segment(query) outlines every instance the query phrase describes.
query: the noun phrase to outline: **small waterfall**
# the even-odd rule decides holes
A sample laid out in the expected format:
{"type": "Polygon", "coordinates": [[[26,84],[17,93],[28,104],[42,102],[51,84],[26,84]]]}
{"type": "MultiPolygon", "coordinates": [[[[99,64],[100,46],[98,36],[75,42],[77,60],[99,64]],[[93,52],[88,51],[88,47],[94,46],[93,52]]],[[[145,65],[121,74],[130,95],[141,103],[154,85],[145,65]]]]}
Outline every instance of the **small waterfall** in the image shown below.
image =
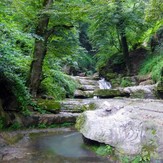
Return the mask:
{"type": "Polygon", "coordinates": [[[111,89],[111,85],[109,81],[108,83],[103,77],[102,79],[98,81],[99,85],[99,88],[102,89],[111,89]]]}

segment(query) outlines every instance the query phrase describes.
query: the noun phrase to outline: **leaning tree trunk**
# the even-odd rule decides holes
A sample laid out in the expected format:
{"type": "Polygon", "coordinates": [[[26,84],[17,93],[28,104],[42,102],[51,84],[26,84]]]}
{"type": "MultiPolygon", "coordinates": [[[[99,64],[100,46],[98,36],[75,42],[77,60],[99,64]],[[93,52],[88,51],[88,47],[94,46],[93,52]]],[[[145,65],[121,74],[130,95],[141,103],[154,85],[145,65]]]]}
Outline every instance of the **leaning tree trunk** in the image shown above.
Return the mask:
{"type": "Polygon", "coordinates": [[[42,73],[42,71],[43,61],[46,54],[46,42],[42,40],[36,40],[35,43],[35,47],[34,51],[33,60],[31,64],[30,77],[29,84],[30,92],[34,98],[35,96],[36,98],[38,88],[40,84],[42,73]]]}
{"type": "MultiPolygon", "coordinates": [[[[29,86],[30,92],[34,98],[35,97],[36,97],[38,89],[40,84],[42,73],[43,60],[44,60],[47,50],[47,43],[48,39],[47,35],[49,19],[49,15],[45,14],[42,14],[39,19],[35,34],[39,37],[35,39],[35,44],[33,56],[33,60],[31,64],[30,69],[29,86]]],[[[44,0],[43,5],[43,9],[48,9],[52,4],[53,0],[44,0]]]]}

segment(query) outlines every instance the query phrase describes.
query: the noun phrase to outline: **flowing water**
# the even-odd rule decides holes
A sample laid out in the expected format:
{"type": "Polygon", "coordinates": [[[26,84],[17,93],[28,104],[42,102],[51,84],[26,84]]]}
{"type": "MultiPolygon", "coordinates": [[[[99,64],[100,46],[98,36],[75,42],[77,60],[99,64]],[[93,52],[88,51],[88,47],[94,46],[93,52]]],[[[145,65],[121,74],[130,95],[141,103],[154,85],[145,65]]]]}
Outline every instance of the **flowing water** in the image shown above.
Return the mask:
{"type": "Polygon", "coordinates": [[[108,83],[103,77],[102,79],[98,81],[99,85],[99,88],[102,89],[111,89],[111,85],[109,81],[108,83]]]}
{"type": "Polygon", "coordinates": [[[30,149],[28,149],[32,154],[33,155],[30,154],[28,158],[22,159],[12,160],[12,163],[107,163],[109,162],[107,158],[97,156],[96,154],[84,147],[83,143],[82,136],[80,133],[76,132],[72,131],[74,132],[65,132],[51,135],[42,136],[36,135],[28,147],[30,149]]]}

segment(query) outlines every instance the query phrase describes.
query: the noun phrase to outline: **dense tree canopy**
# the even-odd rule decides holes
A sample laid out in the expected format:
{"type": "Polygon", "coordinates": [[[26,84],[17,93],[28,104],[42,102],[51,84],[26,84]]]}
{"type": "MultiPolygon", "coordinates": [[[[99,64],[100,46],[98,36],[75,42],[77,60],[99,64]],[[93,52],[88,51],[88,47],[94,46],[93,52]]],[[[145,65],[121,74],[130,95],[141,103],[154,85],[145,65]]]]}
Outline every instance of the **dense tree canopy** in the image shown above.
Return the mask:
{"type": "Polygon", "coordinates": [[[147,50],[151,37],[162,27],[163,21],[163,6],[161,0],[107,0],[78,0],[74,1],[64,0],[41,0],[37,1],[29,0],[2,0],[0,3],[0,31],[1,35],[0,42],[0,66],[3,71],[17,75],[29,89],[32,95],[35,96],[39,93],[44,92],[59,97],[64,97],[72,94],[76,84],[64,73],[63,69],[69,67],[70,71],[69,74],[75,74],[83,72],[90,74],[94,73],[96,71],[100,71],[101,67],[105,66],[111,57],[121,55],[122,59],[118,61],[112,59],[112,62],[119,62],[124,61],[123,69],[129,73],[131,69],[129,53],[135,49],[147,45],[147,50]]]}

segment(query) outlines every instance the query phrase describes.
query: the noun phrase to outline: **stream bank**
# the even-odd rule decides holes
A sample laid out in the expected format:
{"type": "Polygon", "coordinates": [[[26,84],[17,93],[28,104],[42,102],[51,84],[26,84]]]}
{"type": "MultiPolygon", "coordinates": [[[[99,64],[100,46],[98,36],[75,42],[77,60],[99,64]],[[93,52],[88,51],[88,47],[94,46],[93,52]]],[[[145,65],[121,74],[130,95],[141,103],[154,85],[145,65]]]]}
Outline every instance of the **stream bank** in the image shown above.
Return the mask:
{"type": "Polygon", "coordinates": [[[0,137],[4,137],[6,141],[6,145],[4,141],[2,146],[2,144],[1,140],[0,143],[1,147],[0,154],[0,162],[3,163],[39,163],[45,163],[43,162],[50,163],[54,162],[57,163],[65,163],[69,162],[74,163],[78,162],[79,163],[88,163],[92,162],[97,163],[106,163],[110,162],[106,157],[102,157],[98,156],[97,155],[86,148],[84,146],[82,139],[82,135],[72,128],[58,128],[54,129],[49,129],[35,130],[37,129],[21,131],[7,132],[2,132],[0,137]],[[11,142],[11,139],[17,137],[17,140],[15,142],[11,142]]]}

